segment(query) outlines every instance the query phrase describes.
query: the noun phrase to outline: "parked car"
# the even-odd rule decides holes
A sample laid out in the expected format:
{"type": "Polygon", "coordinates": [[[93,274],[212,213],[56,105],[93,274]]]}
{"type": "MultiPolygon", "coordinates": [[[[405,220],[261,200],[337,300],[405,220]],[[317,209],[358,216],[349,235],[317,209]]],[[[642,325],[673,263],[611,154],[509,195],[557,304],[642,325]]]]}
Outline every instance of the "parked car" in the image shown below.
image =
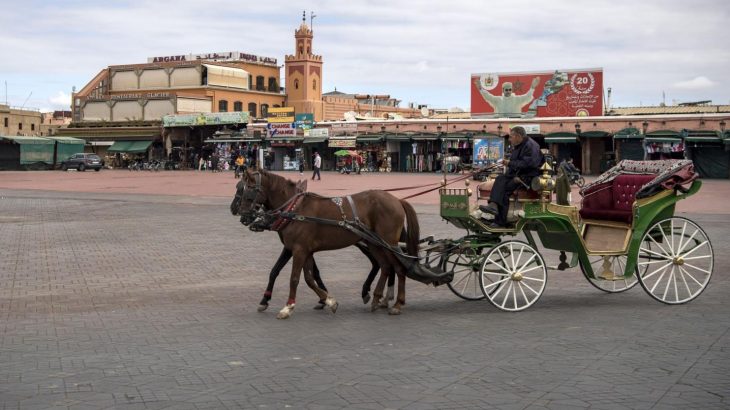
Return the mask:
{"type": "Polygon", "coordinates": [[[61,169],[64,170],[76,168],[79,171],[84,171],[87,169],[93,169],[99,172],[104,165],[104,161],[97,155],[92,153],[78,153],[73,155],[61,163],[61,169]]]}

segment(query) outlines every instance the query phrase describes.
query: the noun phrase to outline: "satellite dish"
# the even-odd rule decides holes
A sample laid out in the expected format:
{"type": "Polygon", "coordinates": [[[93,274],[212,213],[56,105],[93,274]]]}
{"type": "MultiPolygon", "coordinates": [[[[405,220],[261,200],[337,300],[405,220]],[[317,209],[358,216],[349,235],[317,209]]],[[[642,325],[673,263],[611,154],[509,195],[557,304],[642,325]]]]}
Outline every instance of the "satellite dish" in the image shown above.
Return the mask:
{"type": "Polygon", "coordinates": [[[429,111],[428,107],[424,106],[425,107],[421,107],[420,111],[422,116],[424,117],[428,117],[429,115],[429,111]]]}

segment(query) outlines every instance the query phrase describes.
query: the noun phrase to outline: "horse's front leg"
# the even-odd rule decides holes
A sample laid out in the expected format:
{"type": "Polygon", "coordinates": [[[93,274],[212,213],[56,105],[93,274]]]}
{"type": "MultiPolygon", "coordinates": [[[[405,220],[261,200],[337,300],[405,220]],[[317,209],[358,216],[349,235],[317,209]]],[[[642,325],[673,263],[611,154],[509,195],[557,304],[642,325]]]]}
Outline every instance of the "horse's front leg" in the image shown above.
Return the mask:
{"type": "Polygon", "coordinates": [[[289,297],[285,307],[281,309],[277,315],[277,319],[286,319],[290,317],[295,306],[296,293],[303,266],[308,256],[301,251],[293,251],[292,271],[290,279],[290,288],[289,297]]]}
{"type": "Polygon", "coordinates": [[[318,286],[318,282],[315,277],[314,272],[314,267],[315,265],[313,255],[310,255],[307,259],[304,265],[304,273],[305,281],[310,288],[317,294],[320,299],[320,304],[324,300],[324,305],[328,306],[334,314],[336,312],[338,305],[337,301],[333,297],[329,296],[328,292],[324,289],[318,286]]]}
{"type": "Polygon", "coordinates": [[[398,274],[398,293],[395,304],[390,308],[388,313],[392,315],[400,315],[402,306],[405,304],[405,284],[406,278],[404,274],[403,275],[399,269],[398,274]]]}
{"type": "Polygon", "coordinates": [[[268,308],[271,298],[274,285],[276,279],[285,265],[290,260],[292,256],[292,252],[284,247],[281,253],[274,266],[270,272],[269,279],[266,290],[260,303],[257,310],[261,312],[265,311],[268,308]]]}

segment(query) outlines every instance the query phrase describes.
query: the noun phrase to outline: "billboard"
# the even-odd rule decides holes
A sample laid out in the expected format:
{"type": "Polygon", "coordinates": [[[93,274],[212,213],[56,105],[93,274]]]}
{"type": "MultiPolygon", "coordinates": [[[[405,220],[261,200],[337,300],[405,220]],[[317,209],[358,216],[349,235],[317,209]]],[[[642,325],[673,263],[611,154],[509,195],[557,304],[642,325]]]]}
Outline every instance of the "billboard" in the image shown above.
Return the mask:
{"type": "Polygon", "coordinates": [[[471,114],[475,117],[552,117],[597,116],[603,115],[603,73],[602,68],[588,69],[559,70],[539,72],[503,73],[482,73],[472,74],[470,83],[471,95],[471,114]]]}
{"type": "Polygon", "coordinates": [[[504,157],[504,140],[501,138],[485,138],[481,139],[473,139],[473,164],[480,167],[493,164],[504,157]]]}
{"type": "Polygon", "coordinates": [[[273,107],[268,109],[267,116],[267,121],[270,123],[295,123],[295,112],[293,107],[273,107]]]}

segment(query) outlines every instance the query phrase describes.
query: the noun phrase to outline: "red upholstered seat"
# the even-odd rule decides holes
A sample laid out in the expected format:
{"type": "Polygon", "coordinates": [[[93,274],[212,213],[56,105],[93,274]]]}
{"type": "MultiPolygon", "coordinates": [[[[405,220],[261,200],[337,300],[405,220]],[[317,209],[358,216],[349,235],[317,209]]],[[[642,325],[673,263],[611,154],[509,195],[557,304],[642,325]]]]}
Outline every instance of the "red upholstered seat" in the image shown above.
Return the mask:
{"type": "Polygon", "coordinates": [[[633,217],[633,205],[636,193],[642,186],[655,178],[655,175],[645,175],[623,174],[618,176],[612,181],[593,187],[588,191],[584,193],[584,197],[582,207],[579,212],[582,218],[587,219],[594,219],[615,221],[631,224],[633,217]]]}

